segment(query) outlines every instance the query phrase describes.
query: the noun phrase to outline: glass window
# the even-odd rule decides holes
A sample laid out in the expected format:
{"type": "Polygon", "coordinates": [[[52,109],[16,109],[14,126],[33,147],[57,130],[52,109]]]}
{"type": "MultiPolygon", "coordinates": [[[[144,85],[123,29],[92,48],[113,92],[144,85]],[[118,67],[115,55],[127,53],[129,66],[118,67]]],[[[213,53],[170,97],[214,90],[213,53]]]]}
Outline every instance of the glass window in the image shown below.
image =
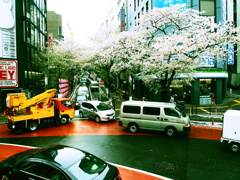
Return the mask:
{"type": "Polygon", "coordinates": [[[66,180],[67,178],[61,172],[54,168],[45,164],[36,162],[25,162],[27,163],[23,163],[20,168],[23,172],[29,173],[33,175],[39,176],[53,180],[66,180]]]}
{"type": "Polygon", "coordinates": [[[179,117],[179,115],[177,111],[175,109],[171,108],[164,108],[165,115],[170,116],[172,116],[179,117]]]}
{"type": "Polygon", "coordinates": [[[131,106],[125,105],[123,108],[123,112],[125,113],[140,114],[140,111],[141,107],[139,106],[131,106]]]}
{"type": "Polygon", "coordinates": [[[200,11],[204,11],[206,12],[201,15],[208,16],[215,16],[215,0],[200,0],[200,11]]]}
{"type": "Polygon", "coordinates": [[[143,114],[148,115],[156,115],[156,116],[160,115],[160,108],[154,107],[143,107],[143,114]]]}
{"type": "Polygon", "coordinates": [[[86,154],[86,156],[79,161],[71,165],[68,169],[75,177],[81,177],[81,179],[94,179],[96,176],[96,174],[99,174],[105,169],[106,165],[103,161],[92,155],[88,154],[86,154]]]}
{"type": "Polygon", "coordinates": [[[97,105],[97,109],[100,111],[109,110],[111,109],[111,107],[104,103],[99,103],[99,105],[97,105]]]}
{"type": "Polygon", "coordinates": [[[67,101],[63,101],[61,102],[63,106],[68,108],[72,108],[72,106],[71,102],[66,100],[67,101]]]}

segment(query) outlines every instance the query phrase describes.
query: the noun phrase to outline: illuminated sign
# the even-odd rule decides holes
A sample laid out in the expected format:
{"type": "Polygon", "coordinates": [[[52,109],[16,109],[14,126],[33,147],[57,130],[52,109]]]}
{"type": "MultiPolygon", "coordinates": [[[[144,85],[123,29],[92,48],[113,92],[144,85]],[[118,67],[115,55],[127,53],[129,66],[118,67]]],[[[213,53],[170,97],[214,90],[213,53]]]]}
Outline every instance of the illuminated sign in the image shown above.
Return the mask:
{"type": "Polygon", "coordinates": [[[125,31],[125,9],[120,9],[120,29],[121,33],[123,31],[125,31]]]}
{"type": "Polygon", "coordinates": [[[0,57],[5,58],[14,59],[18,58],[16,56],[16,32],[15,13],[15,0],[1,0],[0,3],[0,47],[0,57]]]}
{"type": "Polygon", "coordinates": [[[0,87],[17,87],[18,85],[18,66],[17,61],[13,60],[0,60],[0,87]]]}
{"type": "Polygon", "coordinates": [[[233,65],[234,63],[234,44],[230,43],[232,44],[228,44],[228,65],[233,65]]]}

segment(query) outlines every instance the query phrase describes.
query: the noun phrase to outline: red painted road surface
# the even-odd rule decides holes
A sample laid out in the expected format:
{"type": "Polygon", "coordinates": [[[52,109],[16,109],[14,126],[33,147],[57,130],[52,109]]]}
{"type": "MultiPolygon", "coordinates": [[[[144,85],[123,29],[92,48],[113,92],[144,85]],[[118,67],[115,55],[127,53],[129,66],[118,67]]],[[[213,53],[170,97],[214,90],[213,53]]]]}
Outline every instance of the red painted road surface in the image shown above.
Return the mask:
{"type": "MultiPolygon", "coordinates": [[[[33,137],[56,136],[61,136],[82,135],[140,135],[157,136],[161,136],[164,134],[154,131],[146,131],[138,133],[131,133],[127,132],[127,129],[119,126],[117,121],[110,122],[104,123],[97,123],[93,121],[73,121],[66,125],[55,127],[44,128],[40,129],[35,132],[29,132],[18,135],[11,133],[6,124],[0,124],[0,138],[27,137],[33,137]]],[[[211,127],[191,126],[191,132],[185,138],[195,138],[216,140],[220,140],[221,136],[222,128],[211,127]]],[[[163,177],[149,173],[126,167],[120,166],[121,165],[116,165],[119,169],[123,180],[138,180],[143,179],[141,180],[149,179],[154,180],[169,179],[164,177],[163,177]]],[[[10,156],[19,152],[29,149],[31,147],[11,145],[5,144],[0,144],[1,153],[0,154],[0,161],[1,161],[10,156]]]]}
{"type": "MultiPolygon", "coordinates": [[[[16,135],[14,134],[8,129],[6,124],[1,124],[0,127],[0,138],[26,137],[32,137],[55,136],[61,136],[82,135],[141,135],[156,136],[160,136],[164,134],[156,131],[145,131],[137,133],[131,133],[127,131],[127,129],[118,125],[118,121],[109,122],[105,123],[97,123],[93,121],[73,121],[66,125],[63,125],[55,127],[51,127],[39,129],[35,132],[27,132],[20,135],[16,135]]],[[[187,135],[186,136],[190,138],[208,139],[215,140],[220,140],[221,136],[222,129],[220,128],[214,127],[192,126],[191,128],[191,132],[187,135]]]]}

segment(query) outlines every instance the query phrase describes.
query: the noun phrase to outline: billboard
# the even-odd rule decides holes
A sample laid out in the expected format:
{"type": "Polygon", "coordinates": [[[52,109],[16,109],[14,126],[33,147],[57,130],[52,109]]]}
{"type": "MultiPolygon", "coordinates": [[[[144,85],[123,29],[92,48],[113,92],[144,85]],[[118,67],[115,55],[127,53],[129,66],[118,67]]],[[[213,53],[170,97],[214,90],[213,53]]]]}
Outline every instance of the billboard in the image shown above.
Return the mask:
{"type": "Polygon", "coordinates": [[[156,1],[156,7],[161,8],[166,7],[170,7],[171,5],[182,4],[187,4],[187,0],[158,0],[160,1],[156,1]]]}
{"type": "Polygon", "coordinates": [[[0,60],[0,88],[3,87],[18,87],[18,65],[16,60],[0,60]]]}
{"type": "Polygon", "coordinates": [[[16,59],[16,32],[15,13],[15,0],[1,0],[0,3],[0,58],[3,58],[16,59]]]}

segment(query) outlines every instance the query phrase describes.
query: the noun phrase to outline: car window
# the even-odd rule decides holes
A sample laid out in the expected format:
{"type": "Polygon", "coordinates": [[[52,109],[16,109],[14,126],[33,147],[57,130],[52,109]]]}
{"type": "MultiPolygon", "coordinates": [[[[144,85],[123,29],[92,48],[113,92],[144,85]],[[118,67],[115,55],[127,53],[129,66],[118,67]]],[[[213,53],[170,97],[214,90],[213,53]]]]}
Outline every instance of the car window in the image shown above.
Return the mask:
{"type": "Polygon", "coordinates": [[[87,100],[86,96],[77,96],[77,101],[83,101],[87,100]]]}
{"type": "Polygon", "coordinates": [[[69,108],[72,108],[72,105],[70,101],[66,100],[67,101],[61,101],[62,106],[69,108]]]}
{"type": "Polygon", "coordinates": [[[97,110],[96,109],[92,104],[89,104],[89,109],[97,110]]]}
{"type": "Polygon", "coordinates": [[[70,172],[76,177],[82,177],[79,179],[93,179],[96,175],[101,173],[105,168],[106,167],[106,163],[98,158],[90,154],[87,154],[86,156],[79,161],[75,163],[68,168],[69,172],[70,172]]]}
{"type": "Polygon", "coordinates": [[[170,116],[172,116],[179,117],[179,115],[177,111],[175,109],[171,108],[164,108],[165,115],[170,116]]]}
{"type": "Polygon", "coordinates": [[[38,162],[26,162],[22,164],[21,163],[20,169],[23,173],[32,174],[30,175],[40,176],[44,178],[46,178],[52,180],[67,180],[67,179],[63,173],[58,169],[54,168],[51,166],[38,162]]]}
{"type": "Polygon", "coordinates": [[[89,109],[89,103],[82,103],[82,107],[84,107],[89,109]]]}
{"type": "Polygon", "coordinates": [[[143,114],[148,115],[155,115],[159,116],[160,114],[160,108],[156,107],[143,107],[143,114]]]}
{"type": "Polygon", "coordinates": [[[140,108],[141,110],[140,106],[131,106],[125,105],[123,108],[123,112],[126,113],[136,114],[140,114],[140,108]]]}
{"type": "Polygon", "coordinates": [[[97,110],[102,111],[106,110],[110,110],[112,108],[110,106],[104,103],[99,103],[97,106],[97,110]]]}

